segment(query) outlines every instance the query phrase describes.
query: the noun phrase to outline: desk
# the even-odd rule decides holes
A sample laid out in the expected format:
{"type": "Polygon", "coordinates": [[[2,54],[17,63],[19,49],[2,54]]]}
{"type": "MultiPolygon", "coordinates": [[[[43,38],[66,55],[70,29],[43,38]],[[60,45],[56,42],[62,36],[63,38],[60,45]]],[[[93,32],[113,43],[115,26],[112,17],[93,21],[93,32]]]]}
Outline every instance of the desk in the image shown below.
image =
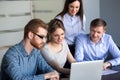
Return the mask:
{"type": "MultiPolygon", "coordinates": [[[[118,71],[118,73],[107,75],[103,75],[101,78],[101,80],[120,80],[120,66],[117,66],[110,69],[112,69],[118,71]]],[[[61,78],[63,79],[59,79],[62,80],[69,80],[69,78],[61,78]]]]}
{"type": "Polygon", "coordinates": [[[118,71],[118,73],[108,75],[104,75],[102,76],[102,80],[120,80],[120,65],[118,66],[116,66],[110,69],[112,69],[118,71]]]}

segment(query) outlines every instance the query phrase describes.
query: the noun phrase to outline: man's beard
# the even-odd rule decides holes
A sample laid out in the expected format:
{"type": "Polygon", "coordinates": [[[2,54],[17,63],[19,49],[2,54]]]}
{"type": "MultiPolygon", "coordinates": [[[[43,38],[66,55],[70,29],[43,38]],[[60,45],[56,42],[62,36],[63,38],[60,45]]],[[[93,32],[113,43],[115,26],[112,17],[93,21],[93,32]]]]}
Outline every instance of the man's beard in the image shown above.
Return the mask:
{"type": "Polygon", "coordinates": [[[42,49],[43,45],[44,44],[40,44],[32,43],[31,41],[31,45],[40,50],[42,49]],[[40,47],[40,45],[41,45],[41,46],[40,47]]]}

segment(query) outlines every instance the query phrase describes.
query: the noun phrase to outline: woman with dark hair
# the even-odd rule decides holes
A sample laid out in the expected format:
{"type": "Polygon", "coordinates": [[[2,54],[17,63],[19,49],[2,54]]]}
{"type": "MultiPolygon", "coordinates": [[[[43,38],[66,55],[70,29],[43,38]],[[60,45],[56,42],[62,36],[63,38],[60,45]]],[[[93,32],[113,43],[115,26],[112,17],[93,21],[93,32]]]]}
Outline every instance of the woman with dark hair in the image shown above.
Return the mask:
{"type": "Polygon", "coordinates": [[[61,20],[57,19],[53,19],[53,21],[52,19],[48,25],[48,40],[46,44],[44,46],[42,50],[42,54],[45,59],[48,63],[50,65],[56,70],[60,73],[66,74],[70,74],[70,69],[66,68],[63,68],[64,65],[67,59],[68,60],[70,64],[71,63],[75,62],[75,60],[70,52],[67,44],[64,39],[64,33],[65,31],[64,26],[61,20]]]}
{"type": "Polygon", "coordinates": [[[85,29],[85,16],[83,12],[83,5],[82,0],[66,0],[65,3],[64,7],[62,11],[62,12],[59,13],[56,17],[56,18],[61,20],[63,22],[65,29],[65,38],[68,44],[70,50],[73,56],[74,56],[75,41],[76,37],[79,33],[84,33],[85,29]]]}

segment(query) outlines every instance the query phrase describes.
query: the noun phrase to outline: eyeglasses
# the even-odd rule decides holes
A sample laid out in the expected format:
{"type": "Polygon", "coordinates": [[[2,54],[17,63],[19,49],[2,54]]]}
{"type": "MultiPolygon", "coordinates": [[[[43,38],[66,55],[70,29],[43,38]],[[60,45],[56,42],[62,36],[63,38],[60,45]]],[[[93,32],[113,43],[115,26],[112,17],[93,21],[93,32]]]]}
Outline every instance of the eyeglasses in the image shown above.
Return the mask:
{"type": "Polygon", "coordinates": [[[42,36],[37,34],[33,32],[31,33],[33,33],[39,37],[41,39],[45,39],[46,41],[46,36],[42,36]]]}

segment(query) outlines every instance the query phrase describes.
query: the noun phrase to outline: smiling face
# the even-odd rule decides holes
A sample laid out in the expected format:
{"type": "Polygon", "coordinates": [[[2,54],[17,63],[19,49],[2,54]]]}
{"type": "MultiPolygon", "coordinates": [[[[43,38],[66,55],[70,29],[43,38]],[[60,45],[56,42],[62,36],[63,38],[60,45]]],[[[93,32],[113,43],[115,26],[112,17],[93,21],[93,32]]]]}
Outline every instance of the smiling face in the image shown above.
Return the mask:
{"type": "Polygon", "coordinates": [[[80,8],[80,2],[79,1],[75,1],[71,3],[70,3],[68,7],[68,11],[69,15],[71,15],[72,16],[77,14],[80,8]]]}
{"type": "Polygon", "coordinates": [[[64,38],[64,30],[60,28],[57,28],[54,33],[51,34],[52,38],[52,42],[56,43],[57,44],[61,44],[63,42],[64,38]]]}
{"type": "Polygon", "coordinates": [[[98,43],[99,42],[102,36],[105,32],[105,30],[103,26],[100,26],[96,27],[91,27],[90,30],[90,39],[93,41],[91,42],[98,43]]]}

